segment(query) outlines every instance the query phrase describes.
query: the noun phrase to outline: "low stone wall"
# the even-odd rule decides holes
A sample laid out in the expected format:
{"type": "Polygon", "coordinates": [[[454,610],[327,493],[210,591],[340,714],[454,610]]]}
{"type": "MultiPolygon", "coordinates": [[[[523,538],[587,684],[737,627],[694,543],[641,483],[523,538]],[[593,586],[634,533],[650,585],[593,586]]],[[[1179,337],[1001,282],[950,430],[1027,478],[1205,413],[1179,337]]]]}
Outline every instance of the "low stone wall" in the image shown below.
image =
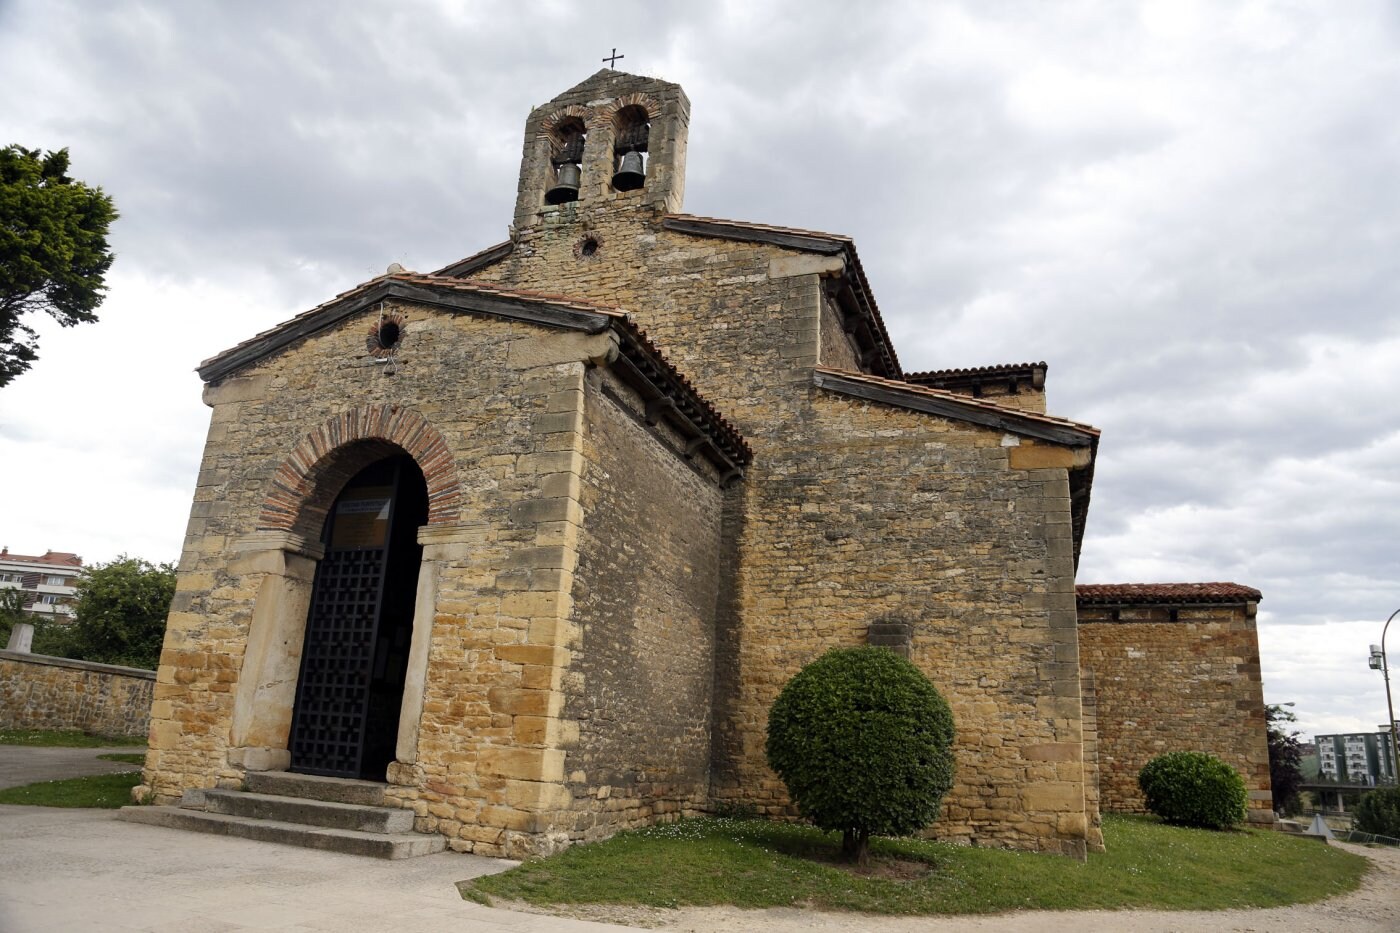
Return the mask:
{"type": "Polygon", "coordinates": [[[0,729],[76,729],[100,735],[142,736],[147,735],[155,672],[138,669],[0,650],[0,729]]]}

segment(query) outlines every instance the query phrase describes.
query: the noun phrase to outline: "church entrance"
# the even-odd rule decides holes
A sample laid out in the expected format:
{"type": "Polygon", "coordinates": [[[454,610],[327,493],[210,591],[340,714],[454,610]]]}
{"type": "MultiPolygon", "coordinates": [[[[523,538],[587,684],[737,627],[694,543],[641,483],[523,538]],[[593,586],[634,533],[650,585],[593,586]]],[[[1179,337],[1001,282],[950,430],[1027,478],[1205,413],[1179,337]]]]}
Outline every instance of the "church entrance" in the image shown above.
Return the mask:
{"type": "Polygon", "coordinates": [[[291,770],[311,774],[382,780],[394,756],[412,629],[421,547],[416,541],[417,529],[427,521],[428,499],[424,475],[411,457],[404,455],[378,461],[355,475],[333,503],[323,529],[324,556],[317,566],[309,610],[289,743],[291,770]]]}

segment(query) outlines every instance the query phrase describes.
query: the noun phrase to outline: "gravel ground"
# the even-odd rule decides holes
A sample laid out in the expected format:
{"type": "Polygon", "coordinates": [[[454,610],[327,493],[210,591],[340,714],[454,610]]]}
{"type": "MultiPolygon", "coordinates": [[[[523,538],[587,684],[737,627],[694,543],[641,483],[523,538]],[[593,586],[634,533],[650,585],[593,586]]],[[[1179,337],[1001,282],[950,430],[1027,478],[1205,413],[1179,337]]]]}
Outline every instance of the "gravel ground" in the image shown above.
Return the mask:
{"type": "Polygon", "coordinates": [[[1196,911],[1030,911],[979,917],[888,917],[863,914],[827,913],[795,909],[744,910],[726,907],[677,909],[607,908],[567,911],[572,917],[687,933],[812,933],[816,931],[869,931],[873,933],[946,933],[979,930],[1018,933],[1118,933],[1127,929],[1136,933],[1199,933],[1225,931],[1254,931],[1258,933],[1332,933],[1339,930],[1360,933],[1395,933],[1400,930],[1400,850],[1333,844],[1371,859],[1374,866],[1356,892],[1315,904],[1259,910],[1196,911]]]}

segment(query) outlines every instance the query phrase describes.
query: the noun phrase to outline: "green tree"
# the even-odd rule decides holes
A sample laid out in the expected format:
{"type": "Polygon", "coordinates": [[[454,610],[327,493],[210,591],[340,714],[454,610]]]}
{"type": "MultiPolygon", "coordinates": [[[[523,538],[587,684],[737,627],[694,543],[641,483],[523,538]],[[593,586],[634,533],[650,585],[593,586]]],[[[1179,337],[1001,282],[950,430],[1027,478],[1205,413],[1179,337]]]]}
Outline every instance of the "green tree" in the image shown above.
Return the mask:
{"type": "Polygon", "coordinates": [[[118,216],[111,199],[98,187],[92,187],[68,177],[69,157],[67,148],[45,154],[13,145],[0,149],[0,388],[30,368],[37,355],[37,333],[21,320],[26,313],[44,311],[65,327],[96,320],[95,310],[104,298],[104,277],[114,259],[107,242],[108,225],[118,216]]]}
{"type": "Polygon", "coordinates": [[[22,590],[15,588],[0,589],[0,649],[4,648],[8,643],[9,636],[14,624],[23,621],[27,621],[24,606],[24,595],[22,590]]]}
{"type": "Polygon", "coordinates": [[[1271,704],[1266,707],[1267,737],[1272,795],[1275,809],[1288,813],[1296,812],[1299,805],[1299,790],[1303,781],[1301,766],[1303,747],[1296,731],[1289,731],[1284,724],[1296,721],[1296,715],[1280,705],[1271,704]]]}
{"type": "Polygon", "coordinates": [[[171,564],[153,565],[144,560],[122,556],[113,561],[84,568],[76,583],[75,619],[66,623],[54,622],[45,624],[42,632],[36,634],[36,650],[42,634],[47,652],[75,659],[153,669],[157,666],[164,637],[166,621],[175,588],[175,570],[171,564]]]}
{"type": "Polygon", "coordinates": [[[909,835],[929,825],[937,816],[941,799],[952,786],[954,724],[950,707],[933,684],[908,661],[883,647],[834,649],[805,667],[785,685],[769,714],[766,749],[768,763],[783,781],[802,815],[823,830],[843,832],[842,854],[865,865],[870,835],[909,835]]]}
{"type": "Polygon", "coordinates": [[[1355,807],[1355,829],[1362,832],[1394,838],[1400,838],[1400,788],[1392,786],[1380,788],[1366,793],[1355,807]]]}

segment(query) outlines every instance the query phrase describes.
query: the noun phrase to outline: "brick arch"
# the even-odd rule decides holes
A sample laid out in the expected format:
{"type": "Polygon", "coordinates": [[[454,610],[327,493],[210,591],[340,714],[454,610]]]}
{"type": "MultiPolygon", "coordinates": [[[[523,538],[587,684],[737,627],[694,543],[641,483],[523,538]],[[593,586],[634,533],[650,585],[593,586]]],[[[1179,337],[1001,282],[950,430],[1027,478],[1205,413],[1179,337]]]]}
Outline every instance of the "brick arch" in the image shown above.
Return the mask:
{"type": "Polygon", "coordinates": [[[380,404],[359,407],[335,416],[304,435],[276,471],[259,516],[258,529],[294,532],[315,540],[334,499],[351,477],[374,461],[402,452],[412,456],[425,476],[429,501],[428,525],[455,522],[460,517],[461,493],[453,456],[441,434],[417,412],[396,405],[380,404]]]}
{"type": "Polygon", "coordinates": [[[577,119],[587,127],[593,115],[590,109],[577,105],[569,105],[551,113],[540,122],[540,135],[555,141],[555,135],[560,126],[572,119],[577,119]]]}
{"type": "Polygon", "coordinates": [[[654,122],[660,117],[661,108],[658,102],[646,94],[639,92],[633,92],[623,95],[607,103],[600,108],[599,117],[606,120],[611,124],[619,113],[626,108],[633,106],[639,107],[646,112],[649,122],[654,122]]]}

